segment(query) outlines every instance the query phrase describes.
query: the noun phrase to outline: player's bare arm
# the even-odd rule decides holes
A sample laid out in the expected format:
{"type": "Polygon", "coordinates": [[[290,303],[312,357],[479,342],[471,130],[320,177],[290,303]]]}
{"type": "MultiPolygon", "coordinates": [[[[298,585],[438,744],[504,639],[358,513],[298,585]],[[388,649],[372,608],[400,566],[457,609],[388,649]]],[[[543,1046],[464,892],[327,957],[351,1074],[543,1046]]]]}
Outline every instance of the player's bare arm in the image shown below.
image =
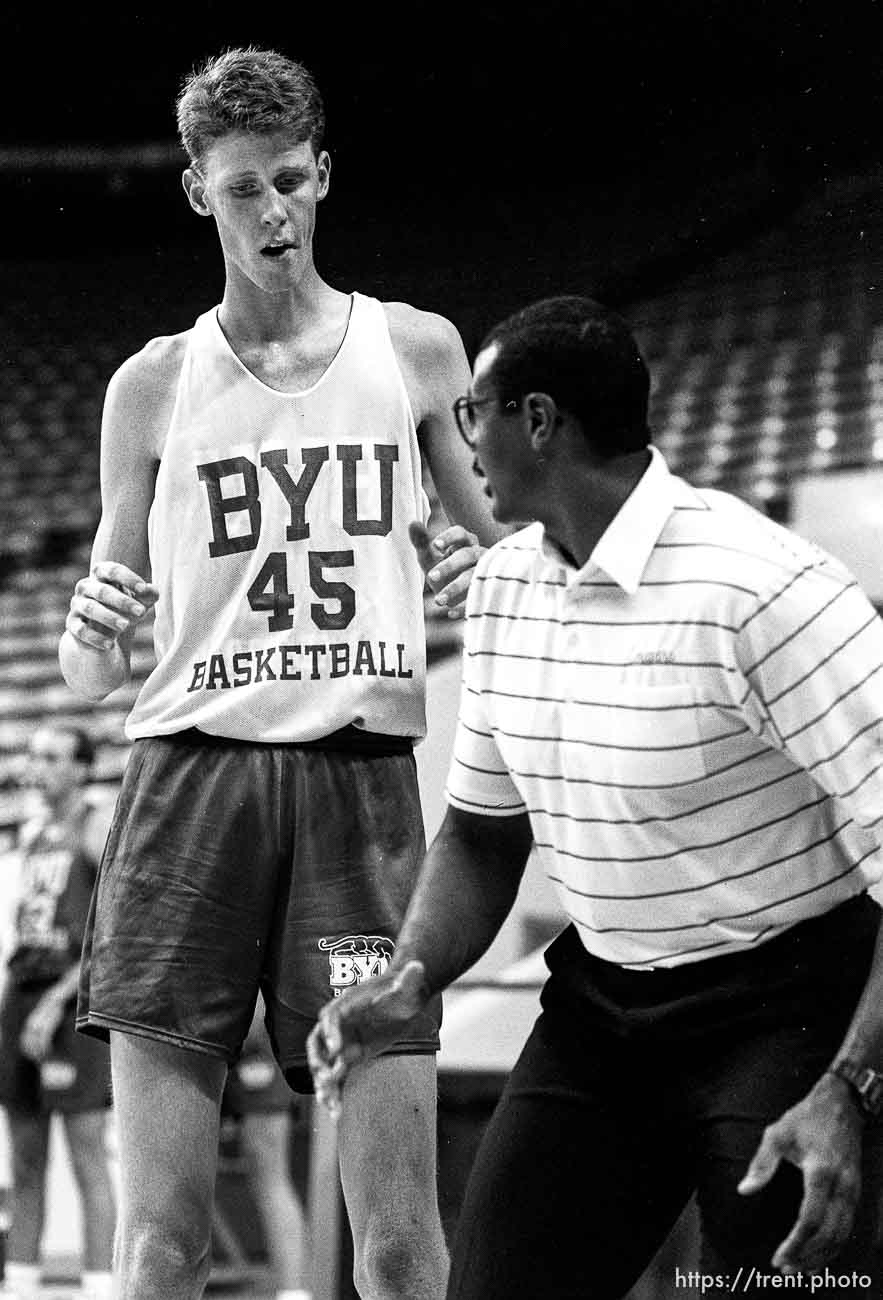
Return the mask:
{"type": "Polygon", "coordinates": [[[91,700],[101,700],[130,678],[131,641],[134,630],[155,603],[158,594],[150,582],[147,522],[153,497],[155,480],[184,347],[184,335],[157,339],[126,361],[112,377],[105,397],[101,433],[101,487],[102,515],[92,547],[90,572],[76,583],[59,649],[59,659],[63,675],[73,690],[91,700]]]}
{"type": "Polygon", "coordinates": [[[455,326],[444,317],[399,303],[386,303],[386,308],[393,344],[403,372],[416,422],[419,440],[442,505],[449,519],[475,534],[481,546],[490,546],[505,533],[493,519],[481,486],[473,471],[473,455],[458,433],[452,407],[457,397],[468,391],[471,373],[463,342],[455,326]]]}
{"type": "Polygon", "coordinates": [[[453,324],[444,317],[400,303],[386,303],[386,308],[392,340],[405,379],[422,450],[450,526],[431,540],[421,524],[414,522],[410,534],[437,601],[453,616],[460,614],[474,566],[482,547],[490,546],[505,533],[492,517],[487,501],[473,470],[473,457],[457,430],[452,408],[457,397],[468,391],[471,375],[462,339],[453,324]]]}

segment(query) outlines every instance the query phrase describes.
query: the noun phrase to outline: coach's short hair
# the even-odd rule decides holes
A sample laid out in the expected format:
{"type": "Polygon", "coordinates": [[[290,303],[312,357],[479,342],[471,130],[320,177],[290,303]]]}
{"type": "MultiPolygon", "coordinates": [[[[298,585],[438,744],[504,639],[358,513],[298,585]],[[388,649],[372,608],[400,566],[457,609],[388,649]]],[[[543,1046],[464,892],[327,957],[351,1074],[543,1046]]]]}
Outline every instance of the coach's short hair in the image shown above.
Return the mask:
{"type": "Polygon", "coordinates": [[[325,117],[322,97],[313,75],[303,64],[271,50],[250,46],[230,49],[205,61],[187,76],[177,99],[177,122],[181,142],[193,165],[198,166],[212,142],[234,131],[249,131],[264,134],[287,130],[295,143],[310,142],[314,155],[318,156],[324,139],[325,117]]]}
{"type": "Polygon", "coordinates": [[[648,426],[649,372],[630,329],[624,318],[593,299],[574,295],[547,298],[530,304],[493,327],[482,341],[481,350],[496,342],[499,351],[492,368],[492,377],[501,401],[519,400],[530,392],[545,392],[580,422],[590,447],[604,459],[642,449],[652,440],[648,426]]]}

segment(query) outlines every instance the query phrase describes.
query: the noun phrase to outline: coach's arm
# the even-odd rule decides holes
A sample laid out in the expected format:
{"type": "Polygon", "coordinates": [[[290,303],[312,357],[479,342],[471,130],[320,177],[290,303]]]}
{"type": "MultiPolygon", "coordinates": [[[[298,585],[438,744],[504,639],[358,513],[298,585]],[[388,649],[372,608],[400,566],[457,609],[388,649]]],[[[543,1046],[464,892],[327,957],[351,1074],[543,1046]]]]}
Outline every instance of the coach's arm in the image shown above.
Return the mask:
{"type": "Polygon", "coordinates": [[[533,841],[527,814],[503,817],[474,815],[449,806],[443,823],[426,856],[390,965],[384,975],[363,983],[325,1005],[308,1040],[308,1056],[318,1099],[334,1112],[339,1108],[342,1086],[350,1069],[394,1043],[413,1016],[475,963],[489,947],[514,903],[533,841]]]}
{"type": "MultiPolygon", "coordinates": [[[[829,1070],[822,1075],[807,1095],[765,1130],[763,1138],[738,1189],[742,1195],[751,1195],[767,1185],[782,1162],[797,1166],[803,1173],[804,1191],[798,1217],[790,1233],[775,1252],[771,1263],[784,1273],[813,1272],[830,1262],[847,1245],[862,1192],[862,1151],[865,1125],[869,1122],[858,1105],[852,1086],[829,1070]]],[[[866,986],[840,1049],[831,1064],[846,1060],[871,1065],[880,1073],[883,1067],[883,932],[881,928],[866,986]]]]}

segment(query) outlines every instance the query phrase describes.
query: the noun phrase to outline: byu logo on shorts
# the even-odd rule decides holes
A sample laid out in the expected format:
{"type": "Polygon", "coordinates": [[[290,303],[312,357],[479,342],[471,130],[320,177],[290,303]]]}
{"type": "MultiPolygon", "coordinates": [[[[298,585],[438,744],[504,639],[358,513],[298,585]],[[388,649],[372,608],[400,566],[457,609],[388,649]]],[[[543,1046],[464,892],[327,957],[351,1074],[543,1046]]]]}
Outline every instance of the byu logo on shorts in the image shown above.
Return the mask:
{"type": "Polygon", "coordinates": [[[329,954],[330,984],[334,997],[338,996],[347,988],[382,974],[386,970],[394,949],[394,942],[387,937],[376,935],[348,935],[336,940],[320,939],[318,947],[329,954]]]}

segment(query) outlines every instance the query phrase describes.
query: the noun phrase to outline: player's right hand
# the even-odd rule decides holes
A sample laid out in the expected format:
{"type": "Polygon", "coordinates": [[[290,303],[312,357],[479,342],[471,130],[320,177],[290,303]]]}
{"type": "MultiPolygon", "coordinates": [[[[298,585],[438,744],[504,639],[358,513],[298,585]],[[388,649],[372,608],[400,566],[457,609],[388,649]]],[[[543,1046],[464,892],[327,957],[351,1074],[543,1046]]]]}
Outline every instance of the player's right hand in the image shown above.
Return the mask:
{"type": "Polygon", "coordinates": [[[122,635],[133,630],[155,604],[159,594],[157,588],[126,566],[115,561],[105,560],[96,563],[87,577],[81,578],[76,585],[65,624],[67,630],[78,641],[89,648],[101,651],[110,650],[122,635]]]}

